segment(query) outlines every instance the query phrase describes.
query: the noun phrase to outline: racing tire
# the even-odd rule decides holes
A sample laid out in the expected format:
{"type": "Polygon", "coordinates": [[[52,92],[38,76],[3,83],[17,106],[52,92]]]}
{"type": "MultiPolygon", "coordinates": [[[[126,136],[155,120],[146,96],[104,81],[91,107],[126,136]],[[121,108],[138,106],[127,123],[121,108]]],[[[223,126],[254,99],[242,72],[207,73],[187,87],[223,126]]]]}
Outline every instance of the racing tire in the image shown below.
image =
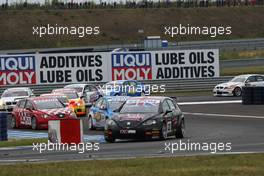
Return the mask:
{"type": "Polygon", "coordinates": [[[95,127],[93,125],[92,118],[93,117],[89,116],[88,121],[88,129],[91,130],[95,130],[95,127]]]}
{"type": "Polygon", "coordinates": [[[242,94],[242,92],[241,88],[237,87],[233,90],[233,95],[237,97],[241,96],[242,94]]]}
{"type": "Polygon", "coordinates": [[[181,123],[176,130],[175,137],[178,139],[184,138],[185,127],[185,123],[183,119],[181,122],[181,123]]]}
{"type": "Polygon", "coordinates": [[[31,120],[31,126],[32,130],[37,130],[38,128],[37,124],[37,120],[36,117],[32,117],[31,120]]]}
{"type": "Polygon", "coordinates": [[[11,116],[10,127],[14,129],[17,128],[17,125],[15,116],[11,115],[13,116],[11,116]]]}
{"type": "Polygon", "coordinates": [[[109,138],[105,138],[105,141],[109,143],[114,143],[115,142],[115,138],[113,137],[109,138]]]}
{"type": "Polygon", "coordinates": [[[163,123],[163,125],[160,131],[160,140],[166,140],[168,136],[167,133],[168,135],[167,127],[166,123],[163,123]]]}

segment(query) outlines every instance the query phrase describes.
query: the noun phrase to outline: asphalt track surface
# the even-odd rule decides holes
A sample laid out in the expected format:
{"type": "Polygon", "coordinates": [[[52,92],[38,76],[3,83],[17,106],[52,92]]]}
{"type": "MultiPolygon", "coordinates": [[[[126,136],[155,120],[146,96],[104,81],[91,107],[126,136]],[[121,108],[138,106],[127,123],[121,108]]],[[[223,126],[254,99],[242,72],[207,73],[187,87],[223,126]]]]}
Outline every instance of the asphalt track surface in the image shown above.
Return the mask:
{"type": "MultiPolygon", "coordinates": [[[[33,149],[32,146],[16,148],[0,148],[0,164],[11,164],[23,162],[44,162],[57,161],[80,160],[109,159],[113,159],[143,157],[160,157],[169,156],[221,154],[243,153],[260,152],[264,152],[264,105],[243,105],[237,102],[240,98],[228,97],[180,97],[178,102],[208,102],[205,104],[197,104],[181,105],[180,107],[185,114],[186,127],[185,138],[181,140],[179,139],[171,138],[164,141],[160,141],[156,140],[150,141],[122,140],[112,144],[106,143],[99,143],[99,151],[86,151],[83,153],[78,153],[78,151],[42,151],[42,153],[33,149]],[[211,101],[229,101],[231,102],[220,104],[212,104],[211,101]]],[[[102,131],[89,131],[86,126],[83,133],[93,135],[102,135],[102,131]]]]}

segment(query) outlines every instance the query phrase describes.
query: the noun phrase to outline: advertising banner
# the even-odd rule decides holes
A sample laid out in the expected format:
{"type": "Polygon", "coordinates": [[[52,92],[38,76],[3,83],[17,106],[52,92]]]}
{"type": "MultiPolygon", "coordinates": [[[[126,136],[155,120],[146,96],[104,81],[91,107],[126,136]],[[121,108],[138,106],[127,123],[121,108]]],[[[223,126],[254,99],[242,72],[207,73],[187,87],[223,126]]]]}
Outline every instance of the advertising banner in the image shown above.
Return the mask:
{"type": "Polygon", "coordinates": [[[203,50],[172,50],[150,51],[128,52],[106,52],[86,53],[46,54],[22,55],[8,55],[0,56],[0,85],[16,85],[21,84],[25,85],[30,84],[61,84],[82,83],[105,82],[116,80],[151,80],[174,79],[209,78],[207,77],[219,77],[219,50],[215,49],[207,49],[203,50]]]}
{"type": "Polygon", "coordinates": [[[38,71],[37,76],[38,84],[57,84],[77,83],[100,82],[109,81],[108,65],[106,61],[107,61],[107,57],[108,53],[71,53],[67,54],[38,54],[36,58],[36,67],[38,71]]]}
{"type": "Polygon", "coordinates": [[[12,56],[7,55],[5,56],[0,56],[0,85],[9,85],[28,84],[36,84],[36,70],[35,59],[35,55],[28,55],[12,56]]]}
{"type": "Polygon", "coordinates": [[[126,52],[124,53],[115,53],[111,54],[112,64],[112,80],[141,80],[152,79],[152,56],[151,52],[126,52]]]}
{"type": "Polygon", "coordinates": [[[127,80],[131,79],[140,80],[148,80],[171,79],[179,79],[198,78],[219,77],[219,54],[218,50],[214,49],[208,50],[171,50],[143,52],[131,52],[113,53],[111,54],[112,72],[112,80],[127,80]]]}
{"type": "Polygon", "coordinates": [[[172,51],[162,51],[154,52],[154,56],[155,60],[153,70],[153,80],[168,79],[181,79],[202,78],[215,77],[219,77],[219,54],[218,50],[176,50],[172,51]]]}

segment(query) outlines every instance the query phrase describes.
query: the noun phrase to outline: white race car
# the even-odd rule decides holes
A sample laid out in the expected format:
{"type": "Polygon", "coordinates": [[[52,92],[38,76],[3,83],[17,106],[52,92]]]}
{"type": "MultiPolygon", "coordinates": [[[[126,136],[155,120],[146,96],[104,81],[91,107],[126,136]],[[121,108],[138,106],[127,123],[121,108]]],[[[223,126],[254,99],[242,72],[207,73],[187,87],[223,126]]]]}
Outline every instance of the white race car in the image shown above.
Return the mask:
{"type": "Polygon", "coordinates": [[[213,90],[214,97],[215,96],[241,96],[242,94],[242,87],[245,86],[254,86],[262,84],[264,84],[264,77],[263,75],[255,74],[246,74],[244,75],[240,75],[235,77],[229,81],[225,83],[217,84],[213,90]]]}
{"type": "Polygon", "coordinates": [[[12,111],[16,104],[20,99],[22,99],[34,96],[33,92],[30,88],[26,87],[21,87],[19,88],[10,88],[5,90],[2,95],[0,101],[0,110],[5,111],[12,111]]]}

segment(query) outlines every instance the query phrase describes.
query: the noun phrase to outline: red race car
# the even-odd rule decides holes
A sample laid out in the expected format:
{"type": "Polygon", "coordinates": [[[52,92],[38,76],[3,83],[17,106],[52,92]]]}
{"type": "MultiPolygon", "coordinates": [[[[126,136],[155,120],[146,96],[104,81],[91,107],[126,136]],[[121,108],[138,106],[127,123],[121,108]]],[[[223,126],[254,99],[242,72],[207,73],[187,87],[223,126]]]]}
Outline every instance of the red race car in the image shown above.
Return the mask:
{"type": "Polygon", "coordinates": [[[77,118],[75,114],[70,108],[66,108],[64,104],[60,102],[57,98],[43,97],[36,97],[34,98],[30,98],[19,100],[12,112],[11,125],[12,128],[31,128],[35,130],[36,129],[47,129],[48,127],[48,121],[51,120],[57,120],[65,118],[77,118]]]}

